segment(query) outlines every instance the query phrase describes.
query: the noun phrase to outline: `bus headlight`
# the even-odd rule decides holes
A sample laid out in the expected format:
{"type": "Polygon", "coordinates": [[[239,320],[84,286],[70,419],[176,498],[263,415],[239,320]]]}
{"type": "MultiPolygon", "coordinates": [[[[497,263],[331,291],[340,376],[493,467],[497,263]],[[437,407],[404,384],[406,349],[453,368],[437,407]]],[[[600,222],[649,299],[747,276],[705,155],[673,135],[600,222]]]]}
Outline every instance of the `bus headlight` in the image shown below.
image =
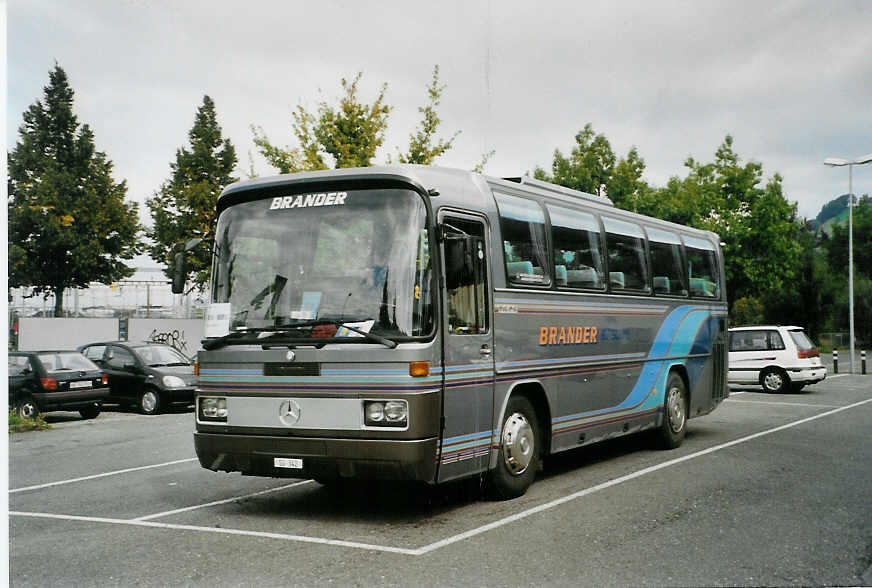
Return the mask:
{"type": "Polygon", "coordinates": [[[199,420],[203,421],[226,422],[228,414],[227,401],[225,397],[199,397],[198,402],[198,416],[199,420]]]}
{"type": "Polygon", "coordinates": [[[408,403],[404,400],[376,401],[365,400],[364,403],[364,418],[365,426],[386,427],[398,427],[402,428],[408,426],[408,403]]]}

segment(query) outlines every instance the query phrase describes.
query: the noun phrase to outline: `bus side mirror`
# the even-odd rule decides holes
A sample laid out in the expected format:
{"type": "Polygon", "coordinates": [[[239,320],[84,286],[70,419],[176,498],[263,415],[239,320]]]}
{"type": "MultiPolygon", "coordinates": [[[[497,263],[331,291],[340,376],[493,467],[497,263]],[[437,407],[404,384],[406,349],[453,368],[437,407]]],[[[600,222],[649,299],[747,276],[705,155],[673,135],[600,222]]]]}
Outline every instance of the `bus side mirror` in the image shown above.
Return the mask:
{"type": "Polygon", "coordinates": [[[174,259],[172,281],[172,294],[179,294],[183,293],[186,281],[187,273],[186,255],[185,252],[176,252],[174,259]]]}
{"type": "Polygon", "coordinates": [[[177,252],[174,257],[172,280],[172,294],[179,294],[183,293],[185,287],[188,270],[187,265],[186,253],[196,247],[203,242],[203,238],[195,238],[187,241],[182,251],[177,252]]]}

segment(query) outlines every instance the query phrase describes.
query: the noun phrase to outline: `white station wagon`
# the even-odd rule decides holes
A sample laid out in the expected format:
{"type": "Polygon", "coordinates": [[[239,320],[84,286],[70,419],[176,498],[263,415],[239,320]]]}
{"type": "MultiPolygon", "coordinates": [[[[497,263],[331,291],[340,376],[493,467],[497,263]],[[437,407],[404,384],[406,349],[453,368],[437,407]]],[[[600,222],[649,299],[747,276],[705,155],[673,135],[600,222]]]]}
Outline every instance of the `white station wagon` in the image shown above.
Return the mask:
{"type": "Polygon", "coordinates": [[[796,393],[806,385],[824,380],[827,375],[827,368],[821,363],[820,354],[801,327],[793,326],[747,326],[729,328],[729,363],[728,380],[729,384],[761,385],[766,392],[780,393],[792,388],[796,393]]]}

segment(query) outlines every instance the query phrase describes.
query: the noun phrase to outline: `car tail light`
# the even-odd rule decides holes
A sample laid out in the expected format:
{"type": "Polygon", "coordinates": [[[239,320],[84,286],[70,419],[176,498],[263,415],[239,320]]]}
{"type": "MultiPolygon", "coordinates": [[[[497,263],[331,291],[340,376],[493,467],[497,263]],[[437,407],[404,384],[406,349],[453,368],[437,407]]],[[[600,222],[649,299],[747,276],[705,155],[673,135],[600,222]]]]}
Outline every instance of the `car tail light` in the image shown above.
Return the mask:
{"type": "Polygon", "coordinates": [[[101,377],[101,381],[102,385],[106,385],[108,382],[108,378],[106,374],[102,372],[101,377]]]}
{"type": "Polygon", "coordinates": [[[58,390],[58,381],[54,378],[48,377],[39,378],[42,386],[45,390],[58,390]]]}
{"type": "Polygon", "coordinates": [[[802,350],[798,350],[798,358],[801,359],[813,358],[814,357],[819,357],[820,354],[818,350],[813,348],[814,349],[802,350]]]}

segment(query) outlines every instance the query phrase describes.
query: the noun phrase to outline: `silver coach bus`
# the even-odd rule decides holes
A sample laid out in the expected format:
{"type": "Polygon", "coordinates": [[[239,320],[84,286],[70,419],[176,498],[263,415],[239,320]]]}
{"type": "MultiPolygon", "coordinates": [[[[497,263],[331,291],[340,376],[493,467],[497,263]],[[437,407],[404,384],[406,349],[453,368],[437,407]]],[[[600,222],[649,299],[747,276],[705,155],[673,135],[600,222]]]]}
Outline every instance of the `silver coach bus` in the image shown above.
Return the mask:
{"type": "Polygon", "coordinates": [[[397,166],[292,174],[228,185],[218,200],[211,291],[203,350],[198,355],[195,448],[204,469],[274,477],[310,477],[325,484],[354,477],[418,480],[433,484],[483,474],[493,495],[506,498],[522,495],[535,477],[543,456],[649,428],[661,445],[671,449],[683,442],[688,419],[709,413],[727,396],[727,313],[723,264],[717,235],[616,209],[609,200],[526,178],[498,179],[459,170],[417,166],[397,166]]]}

